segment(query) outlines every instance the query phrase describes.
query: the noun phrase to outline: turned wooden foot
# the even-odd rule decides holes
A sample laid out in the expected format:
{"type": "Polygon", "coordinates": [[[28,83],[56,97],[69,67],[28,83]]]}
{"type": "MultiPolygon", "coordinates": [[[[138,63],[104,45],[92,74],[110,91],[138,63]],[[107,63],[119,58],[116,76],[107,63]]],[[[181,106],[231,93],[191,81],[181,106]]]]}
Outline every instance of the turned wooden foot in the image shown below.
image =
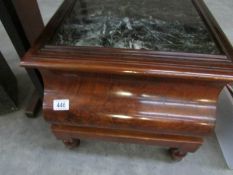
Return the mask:
{"type": "Polygon", "coordinates": [[[79,146],[80,144],[80,140],[78,139],[66,139],[68,140],[63,140],[64,145],[68,148],[71,149],[73,149],[79,146]]]}
{"type": "Polygon", "coordinates": [[[169,153],[172,159],[176,161],[181,161],[187,154],[188,153],[181,150],[178,148],[170,148],[169,151],[169,153]]]}

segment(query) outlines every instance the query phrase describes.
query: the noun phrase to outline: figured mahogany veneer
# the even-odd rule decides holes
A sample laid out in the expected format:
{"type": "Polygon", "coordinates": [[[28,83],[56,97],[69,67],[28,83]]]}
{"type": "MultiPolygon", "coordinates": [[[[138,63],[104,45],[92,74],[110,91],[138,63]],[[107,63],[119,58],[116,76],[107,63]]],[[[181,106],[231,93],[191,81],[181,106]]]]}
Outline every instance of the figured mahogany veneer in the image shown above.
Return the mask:
{"type": "Polygon", "coordinates": [[[72,8],[75,0],[65,1],[30,51],[26,54],[21,63],[24,67],[36,68],[40,71],[44,84],[44,100],[43,105],[44,117],[52,126],[52,130],[57,138],[63,140],[68,147],[73,147],[79,145],[79,139],[100,139],[114,141],[152,144],[170,148],[171,157],[179,160],[189,152],[195,152],[203,142],[204,137],[212,133],[215,125],[216,103],[220,92],[225,85],[233,80],[232,50],[226,40],[222,39],[224,35],[216,25],[202,1],[198,0],[194,2],[213,33],[216,40],[225,54],[221,55],[215,55],[137,50],[105,48],[83,47],[47,46],[46,42],[53,34],[66,15],[72,8]],[[53,99],[70,99],[70,106],[68,111],[53,111],[53,99]]]}

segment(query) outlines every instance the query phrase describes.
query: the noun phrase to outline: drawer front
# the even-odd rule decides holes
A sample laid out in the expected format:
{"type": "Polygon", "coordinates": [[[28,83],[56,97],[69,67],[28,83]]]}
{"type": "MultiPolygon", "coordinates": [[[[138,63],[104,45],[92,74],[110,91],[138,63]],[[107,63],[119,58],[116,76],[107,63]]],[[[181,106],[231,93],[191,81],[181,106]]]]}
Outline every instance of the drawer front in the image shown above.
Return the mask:
{"type": "Polygon", "coordinates": [[[198,83],[183,80],[163,79],[159,78],[127,77],[112,75],[108,75],[76,73],[42,71],[45,86],[44,101],[43,106],[45,119],[52,123],[58,123],[68,125],[98,128],[105,128],[131,130],[155,133],[177,134],[197,136],[210,134],[213,130],[215,121],[216,101],[220,89],[209,83],[202,82],[198,83]],[[56,110],[54,105],[59,100],[67,100],[70,106],[66,109],[56,110]]]}

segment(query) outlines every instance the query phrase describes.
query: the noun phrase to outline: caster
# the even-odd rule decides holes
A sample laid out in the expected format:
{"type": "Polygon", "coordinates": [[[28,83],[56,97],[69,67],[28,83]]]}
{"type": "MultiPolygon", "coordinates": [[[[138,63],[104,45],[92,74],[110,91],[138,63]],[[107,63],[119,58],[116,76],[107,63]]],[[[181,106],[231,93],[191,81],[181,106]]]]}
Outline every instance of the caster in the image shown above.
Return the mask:
{"type": "Polygon", "coordinates": [[[71,149],[73,149],[79,146],[80,144],[80,140],[78,139],[66,139],[68,140],[63,140],[64,145],[68,148],[71,149]]]}
{"type": "Polygon", "coordinates": [[[188,153],[184,152],[177,148],[170,148],[169,151],[169,153],[172,159],[176,161],[181,161],[187,154],[188,153]]]}

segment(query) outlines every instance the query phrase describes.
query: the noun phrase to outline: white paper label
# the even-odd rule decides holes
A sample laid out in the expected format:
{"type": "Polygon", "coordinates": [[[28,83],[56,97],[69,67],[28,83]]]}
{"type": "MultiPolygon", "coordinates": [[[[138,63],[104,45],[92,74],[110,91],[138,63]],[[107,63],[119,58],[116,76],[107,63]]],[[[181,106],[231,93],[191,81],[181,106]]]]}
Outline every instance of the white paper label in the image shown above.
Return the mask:
{"type": "Polygon", "coordinates": [[[69,100],[67,99],[55,99],[57,100],[53,100],[53,110],[56,111],[68,111],[69,109],[69,100]]]}

